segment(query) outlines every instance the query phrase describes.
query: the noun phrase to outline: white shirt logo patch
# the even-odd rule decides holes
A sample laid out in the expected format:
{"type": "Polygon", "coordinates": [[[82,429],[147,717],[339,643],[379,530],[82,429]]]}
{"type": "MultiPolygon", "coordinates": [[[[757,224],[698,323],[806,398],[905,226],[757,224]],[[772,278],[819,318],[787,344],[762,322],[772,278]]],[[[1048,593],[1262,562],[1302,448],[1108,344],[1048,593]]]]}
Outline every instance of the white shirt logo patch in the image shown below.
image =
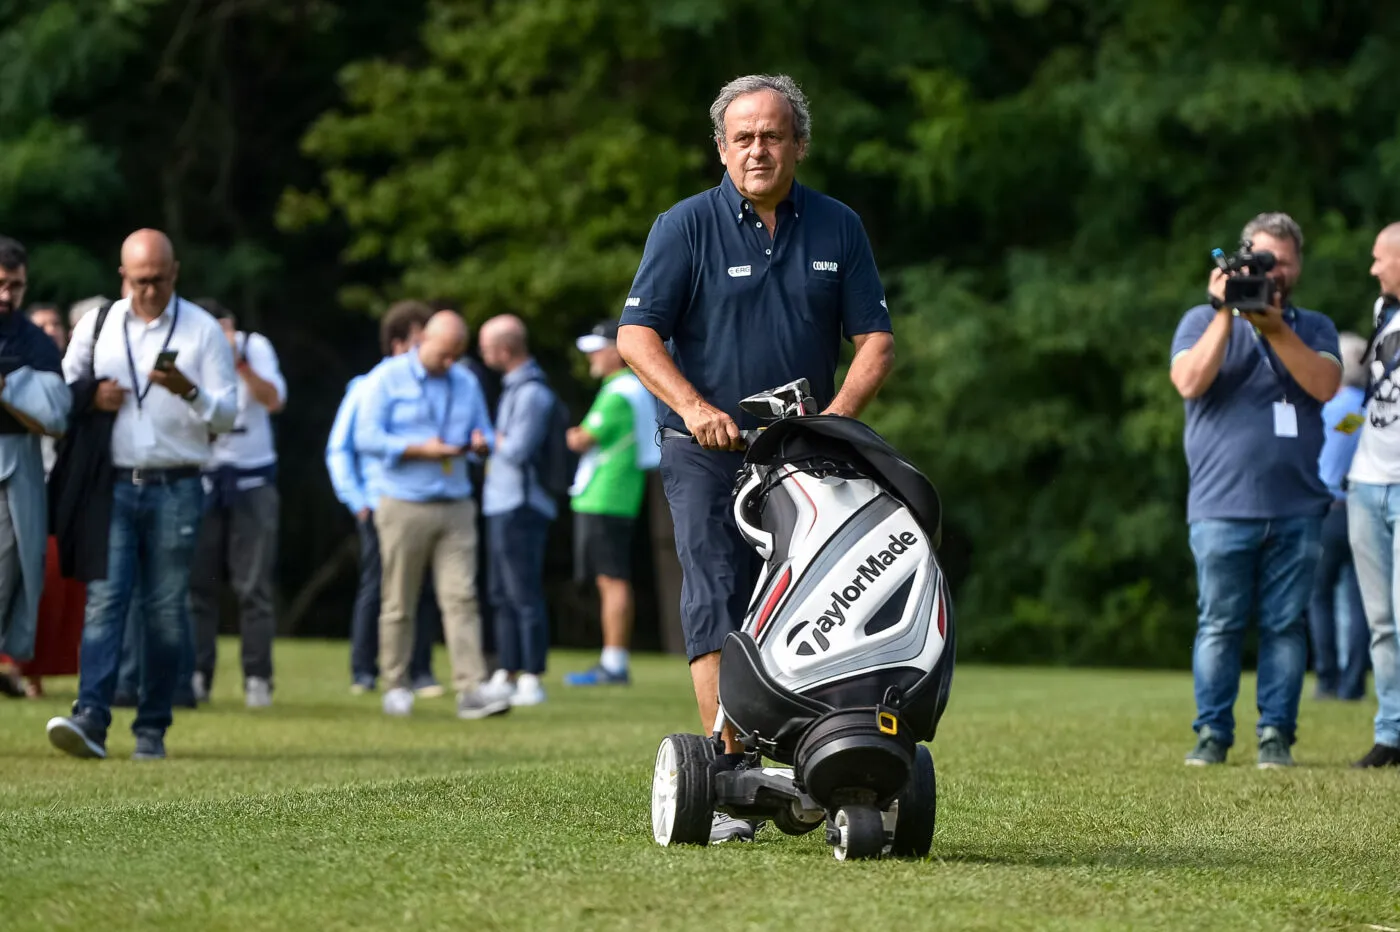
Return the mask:
{"type": "Polygon", "coordinates": [[[639,297],[628,297],[625,302],[625,307],[639,307],[641,302],[639,297]]]}
{"type": "Polygon", "coordinates": [[[825,261],[817,260],[812,262],[812,269],[816,271],[839,272],[839,263],[832,261],[825,261]]]}
{"type": "Polygon", "coordinates": [[[728,267],[727,271],[728,275],[735,278],[740,277],[746,277],[751,276],[752,270],[752,265],[728,267]]]}

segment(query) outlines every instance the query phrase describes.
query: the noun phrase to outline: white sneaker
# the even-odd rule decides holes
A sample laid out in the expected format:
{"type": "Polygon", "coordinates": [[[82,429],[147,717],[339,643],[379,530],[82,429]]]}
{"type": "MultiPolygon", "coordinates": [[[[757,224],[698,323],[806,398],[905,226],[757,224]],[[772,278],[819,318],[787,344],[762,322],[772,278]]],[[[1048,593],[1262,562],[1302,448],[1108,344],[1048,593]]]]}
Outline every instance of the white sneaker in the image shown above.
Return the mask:
{"type": "Polygon", "coordinates": [[[402,717],[410,715],[412,711],[415,697],[412,691],[404,688],[395,688],[387,691],[384,695],[382,701],[383,714],[402,717]]]}
{"type": "Polygon", "coordinates": [[[272,703],[270,682],[266,678],[254,677],[248,677],[245,681],[245,704],[247,708],[261,708],[270,707],[272,703]]]}
{"type": "Polygon", "coordinates": [[[545,692],[537,676],[532,674],[522,673],[516,681],[515,688],[510,700],[511,706],[526,706],[537,705],[544,702],[546,698],[545,692]]]}
{"type": "Polygon", "coordinates": [[[510,680],[508,672],[504,670],[497,670],[488,680],[480,685],[475,691],[481,696],[491,702],[500,701],[509,702],[515,691],[515,684],[510,680]]]}

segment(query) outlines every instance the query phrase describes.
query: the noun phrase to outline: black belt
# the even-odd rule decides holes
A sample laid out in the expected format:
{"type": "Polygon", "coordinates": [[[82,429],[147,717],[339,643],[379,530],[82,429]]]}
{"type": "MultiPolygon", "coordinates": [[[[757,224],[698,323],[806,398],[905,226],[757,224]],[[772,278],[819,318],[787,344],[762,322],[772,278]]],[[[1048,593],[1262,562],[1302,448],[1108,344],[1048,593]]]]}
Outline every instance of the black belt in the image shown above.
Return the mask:
{"type": "Polygon", "coordinates": [[[197,466],[178,467],[145,469],[141,468],[117,468],[114,472],[114,477],[117,481],[128,482],[134,485],[166,485],[188,479],[199,479],[203,471],[197,466]]]}
{"type": "Polygon", "coordinates": [[[692,439],[692,435],[686,432],[667,427],[661,428],[661,435],[663,439],[683,439],[687,440],[692,439]]]}

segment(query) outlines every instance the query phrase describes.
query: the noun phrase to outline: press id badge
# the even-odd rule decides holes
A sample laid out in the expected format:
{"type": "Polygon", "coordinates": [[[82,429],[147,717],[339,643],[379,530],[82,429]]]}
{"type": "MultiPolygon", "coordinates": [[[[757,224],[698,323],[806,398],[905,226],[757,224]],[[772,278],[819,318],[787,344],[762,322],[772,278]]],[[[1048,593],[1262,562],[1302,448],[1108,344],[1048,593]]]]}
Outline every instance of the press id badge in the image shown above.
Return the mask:
{"type": "Polygon", "coordinates": [[[133,427],[133,445],[138,453],[146,453],[155,447],[156,440],[154,426],[151,419],[138,408],[133,427]]]}
{"type": "Polygon", "coordinates": [[[1273,403],[1274,426],[1275,436],[1282,438],[1294,438],[1298,436],[1298,429],[1296,408],[1285,401],[1273,403]]]}

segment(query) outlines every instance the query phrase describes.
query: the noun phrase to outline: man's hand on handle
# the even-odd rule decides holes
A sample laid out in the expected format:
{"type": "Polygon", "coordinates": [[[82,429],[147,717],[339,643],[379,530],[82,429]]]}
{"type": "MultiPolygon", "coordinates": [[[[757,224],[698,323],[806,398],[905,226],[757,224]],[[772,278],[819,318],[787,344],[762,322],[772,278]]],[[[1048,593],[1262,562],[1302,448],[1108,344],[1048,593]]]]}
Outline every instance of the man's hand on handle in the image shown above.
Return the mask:
{"type": "Polygon", "coordinates": [[[743,449],[744,445],[737,424],[728,414],[701,400],[683,415],[687,429],[699,444],[705,449],[737,451],[743,449]]]}
{"type": "Polygon", "coordinates": [[[1241,314],[1265,336],[1271,338],[1278,335],[1287,328],[1283,315],[1282,296],[1276,292],[1274,296],[1274,302],[1268,309],[1261,311],[1242,311],[1241,314]]]}

